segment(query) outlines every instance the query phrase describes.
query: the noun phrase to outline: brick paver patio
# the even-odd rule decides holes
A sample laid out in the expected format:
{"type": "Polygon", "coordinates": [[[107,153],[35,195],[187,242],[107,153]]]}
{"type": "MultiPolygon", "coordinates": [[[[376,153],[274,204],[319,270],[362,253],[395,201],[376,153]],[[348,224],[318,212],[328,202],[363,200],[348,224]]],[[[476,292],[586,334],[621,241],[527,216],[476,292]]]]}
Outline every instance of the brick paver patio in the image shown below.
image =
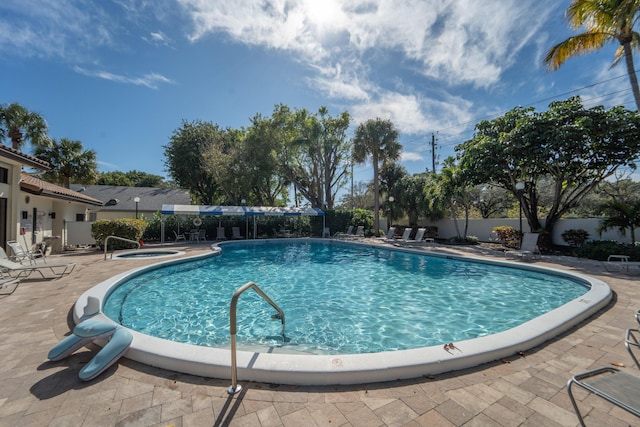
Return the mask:
{"type": "MultiPolygon", "coordinates": [[[[154,261],[148,260],[104,260],[101,252],[93,251],[53,257],[51,261],[74,261],[79,265],[70,276],[56,280],[25,280],[12,295],[0,297],[0,426],[207,426],[220,425],[243,426],[533,426],[577,426],[578,422],[570,403],[565,387],[570,375],[600,366],[623,363],[623,370],[640,375],[624,347],[625,329],[636,326],[633,313],[640,307],[637,276],[607,272],[600,263],[561,257],[545,257],[536,263],[593,276],[607,282],[616,293],[614,302],[586,322],[542,346],[513,357],[467,370],[408,380],[366,385],[313,387],[255,383],[243,383],[244,390],[233,398],[227,395],[228,379],[209,379],[157,369],[124,359],[91,382],[79,382],[77,372],[95,353],[97,347],[85,348],[61,362],[48,362],[46,356],[49,349],[70,332],[70,310],[77,297],[88,288],[115,274],[154,261]]],[[[619,426],[640,425],[640,420],[592,395],[576,389],[579,404],[589,426],[619,426]]],[[[179,246],[190,254],[208,249],[206,245],[179,246]]],[[[483,255],[473,248],[474,255],[498,256],[497,252],[483,255]]],[[[435,251],[452,250],[439,247],[435,251]]]]}

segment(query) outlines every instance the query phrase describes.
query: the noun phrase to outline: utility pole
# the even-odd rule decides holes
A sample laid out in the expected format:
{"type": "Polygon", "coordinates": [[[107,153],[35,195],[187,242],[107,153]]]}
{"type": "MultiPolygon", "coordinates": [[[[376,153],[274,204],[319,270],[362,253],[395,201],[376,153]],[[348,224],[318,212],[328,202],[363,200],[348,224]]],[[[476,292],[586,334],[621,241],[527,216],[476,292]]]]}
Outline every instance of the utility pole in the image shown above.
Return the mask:
{"type": "Polygon", "coordinates": [[[431,148],[432,154],[432,171],[435,175],[436,169],[436,162],[435,143],[435,135],[433,132],[432,134],[431,148]]]}

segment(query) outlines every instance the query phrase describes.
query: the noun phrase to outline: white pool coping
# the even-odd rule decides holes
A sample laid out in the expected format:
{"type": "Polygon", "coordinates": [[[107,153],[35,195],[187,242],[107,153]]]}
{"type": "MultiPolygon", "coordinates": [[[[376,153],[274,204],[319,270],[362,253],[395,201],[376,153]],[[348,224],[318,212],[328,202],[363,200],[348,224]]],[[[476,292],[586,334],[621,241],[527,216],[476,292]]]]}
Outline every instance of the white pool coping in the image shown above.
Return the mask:
{"type": "Polygon", "coordinates": [[[184,251],[175,250],[171,249],[141,249],[139,250],[130,251],[119,253],[114,253],[110,259],[117,260],[138,260],[143,257],[129,257],[126,255],[138,255],[146,253],[156,253],[159,254],[152,257],[148,257],[145,259],[157,259],[166,258],[185,255],[184,251]]]}
{"type": "MultiPolygon", "coordinates": [[[[292,354],[238,350],[237,355],[237,380],[300,385],[358,384],[413,378],[467,368],[508,357],[537,346],[582,322],[606,306],[612,297],[612,292],[607,284],[597,279],[555,269],[520,263],[438,253],[415,249],[356,242],[338,242],[368,247],[401,251],[436,257],[514,267],[576,279],[590,286],[588,293],[543,315],[509,330],[479,338],[456,342],[454,350],[445,350],[444,345],[369,354],[319,355],[292,354]]],[[[134,342],[124,356],[141,363],[169,370],[206,377],[231,379],[231,354],[229,349],[206,347],[180,343],[153,337],[131,330],[134,342]]],[[[167,265],[191,261],[217,255],[221,249],[218,245],[212,245],[212,253],[165,261],[119,274],[93,287],[79,297],[72,312],[76,323],[89,318],[115,323],[100,311],[104,299],[116,285],[127,278],[155,268],[159,265],[167,265]]],[[[303,239],[307,241],[327,241],[327,239],[303,239]]]]}

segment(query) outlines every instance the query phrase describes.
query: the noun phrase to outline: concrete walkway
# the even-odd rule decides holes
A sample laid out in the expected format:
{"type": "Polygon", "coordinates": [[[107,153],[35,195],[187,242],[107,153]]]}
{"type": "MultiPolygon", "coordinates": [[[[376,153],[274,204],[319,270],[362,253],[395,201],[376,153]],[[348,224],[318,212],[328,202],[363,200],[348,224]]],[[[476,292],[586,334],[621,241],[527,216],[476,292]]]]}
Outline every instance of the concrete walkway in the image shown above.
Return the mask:
{"type": "MultiPolygon", "coordinates": [[[[77,372],[96,353],[96,347],[85,348],[61,362],[47,362],[46,353],[70,331],[70,310],[77,297],[88,288],[117,273],[153,262],[149,260],[104,260],[102,252],[92,251],[52,257],[50,262],[72,261],[79,265],[70,276],[55,280],[24,280],[12,295],[0,296],[0,426],[211,426],[215,425],[258,426],[577,426],[578,422],[570,403],[565,386],[571,375],[599,366],[623,364],[623,370],[640,375],[623,346],[625,329],[637,326],[633,315],[640,304],[638,276],[607,272],[600,263],[564,257],[545,257],[535,263],[594,276],[608,283],[616,293],[615,301],[588,321],[546,344],[523,354],[475,368],[441,375],[385,383],[351,386],[308,387],[244,382],[243,392],[230,398],[226,391],[231,381],[203,378],[157,369],[124,359],[91,382],[79,382],[77,372]]],[[[640,420],[592,395],[575,390],[588,426],[619,426],[640,425],[640,420]]],[[[209,249],[207,245],[187,245],[178,247],[192,254],[209,249]]],[[[494,252],[466,248],[481,256],[500,256],[494,252]]],[[[435,251],[452,251],[438,246],[435,251]]]]}

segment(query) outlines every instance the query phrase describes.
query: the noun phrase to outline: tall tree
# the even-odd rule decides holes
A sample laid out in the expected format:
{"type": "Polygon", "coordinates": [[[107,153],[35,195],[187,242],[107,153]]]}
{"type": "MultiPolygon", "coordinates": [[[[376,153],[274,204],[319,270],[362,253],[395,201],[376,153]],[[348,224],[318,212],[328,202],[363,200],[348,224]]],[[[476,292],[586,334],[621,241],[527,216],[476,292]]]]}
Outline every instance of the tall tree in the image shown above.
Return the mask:
{"type": "Polygon", "coordinates": [[[640,9],[640,2],[636,0],[573,0],[566,12],[566,17],[572,27],[576,29],[586,26],[585,32],[573,36],[551,48],[546,54],[544,61],[551,70],[556,70],[569,58],[602,49],[608,43],[617,41],[620,45],[616,51],[612,67],[618,64],[621,59],[625,59],[627,70],[636,104],[636,108],[640,109],[640,91],[634,65],[632,49],[640,47],[640,35],[633,29],[638,20],[640,9]]]}
{"type": "Polygon", "coordinates": [[[370,156],[373,168],[374,198],[374,232],[375,236],[379,236],[380,194],[379,171],[380,167],[386,163],[399,159],[402,147],[398,140],[399,133],[391,121],[378,118],[371,119],[359,125],[356,130],[353,143],[352,155],[355,162],[362,165],[370,156]]]}
{"type": "Polygon", "coordinates": [[[345,111],[337,117],[330,117],[327,107],[321,107],[315,115],[310,114],[306,109],[295,111],[292,118],[292,140],[287,143],[283,155],[283,169],[288,178],[295,184],[296,188],[315,207],[333,209],[337,192],[343,187],[348,176],[349,158],[351,147],[346,135],[350,120],[349,114],[345,111]]]}
{"type": "Polygon", "coordinates": [[[52,166],[50,170],[42,174],[43,179],[49,180],[62,185],[66,188],[70,188],[70,183],[90,184],[96,181],[97,175],[97,169],[96,154],[94,150],[84,150],[81,142],[63,138],[58,141],[52,141],[51,146],[36,146],[34,153],[35,157],[47,162],[52,166]]]}
{"type": "Polygon", "coordinates": [[[537,113],[531,108],[517,107],[503,116],[490,121],[483,121],[476,125],[474,137],[456,148],[461,173],[465,174],[463,182],[473,184],[491,184],[506,190],[516,198],[520,197],[522,208],[531,229],[551,232],[557,221],[568,211],[576,206],[592,189],[622,166],[635,167],[635,161],[640,153],[640,114],[618,107],[607,110],[601,106],[585,109],[582,105],[578,96],[567,100],[552,103],[547,111],[537,113]],[[539,218],[539,203],[543,187],[550,189],[551,197],[547,207],[544,228],[539,218]],[[521,194],[517,188],[518,181],[525,184],[521,194]]]}
{"type": "Polygon", "coordinates": [[[207,153],[215,142],[225,138],[224,132],[216,125],[209,122],[195,121],[191,122],[183,121],[181,128],[175,130],[168,143],[165,147],[165,165],[170,175],[179,187],[189,190],[197,203],[204,204],[214,204],[219,197],[220,187],[207,167],[205,153],[207,153]]]}
{"type": "Polygon", "coordinates": [[[37,113],[29,111],[24,107],[16,103],[0,106],[0,139],[9,138],[13,149],[20,150],[25,143],[30,141],[34,147],[50,145],[50,141],[47,135],[47,125],[45,120],[37,113]]]}

